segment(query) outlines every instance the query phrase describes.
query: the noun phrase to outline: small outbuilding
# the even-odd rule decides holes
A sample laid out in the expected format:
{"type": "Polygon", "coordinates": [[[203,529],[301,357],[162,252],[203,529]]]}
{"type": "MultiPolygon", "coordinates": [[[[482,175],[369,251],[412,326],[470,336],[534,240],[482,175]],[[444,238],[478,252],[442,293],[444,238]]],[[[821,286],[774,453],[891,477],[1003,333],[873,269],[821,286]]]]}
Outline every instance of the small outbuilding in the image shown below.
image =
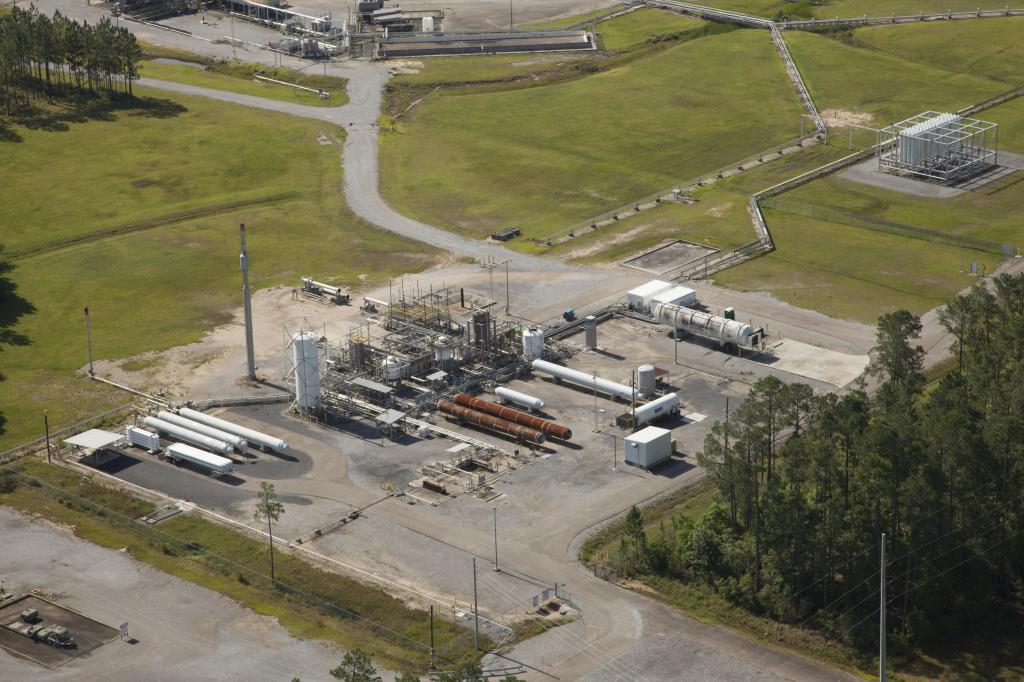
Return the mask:
{"type": "Polygon", "coordinates": [[[671,431],[657,427],[649,426],[624,438],[624,462],[645,469],[651,469],[671,458],[672,449],[671,436],[671,431]]]}

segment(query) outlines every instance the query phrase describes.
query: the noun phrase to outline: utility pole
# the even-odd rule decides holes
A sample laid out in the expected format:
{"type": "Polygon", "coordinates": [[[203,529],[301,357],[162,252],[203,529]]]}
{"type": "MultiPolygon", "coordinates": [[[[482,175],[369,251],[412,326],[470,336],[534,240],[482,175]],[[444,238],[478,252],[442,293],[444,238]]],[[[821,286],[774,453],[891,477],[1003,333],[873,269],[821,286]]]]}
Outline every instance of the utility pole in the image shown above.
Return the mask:
{"type": "Polygon", "coordinates": [[[47,461],[50,462],[52,461],[51,456],[51,449],[49,433],[48,420],[48,411],[44,410],[44,425],[46,442],[47,456],[47,461]]]}
{"type": "Polygon", "coordinates": [[[507,258],[504,262],[506,271],[506,301],[505,312],[506,316],[510,315],[510,300],[509,273],[509,261],[507,258]]]}
{"type": "Polygon", "coordinates": [[[430,604],[429,608],[430,642],[429,661],[428,668],[432,670],[434,669],[434,606],[430,604]]]}
{"type": "Polygon", "coordinates": [[[230,12],[231,22],[231,34],[232,44],[233,60],[237,62],[237,57],[235,37],[234,22],[234,12],[232,11],[230,12]]]}
{"type": "Polygon", "coordinates": [[[514,30],[513,11],[513,5],[512,0],[509,0],[510,23],[510,30],[514,30]]]}
{"type": "Polygon", "coordinates": [[[240,263],[243,285],[242,290],[244,310],[244,316],[247,362],[247,380],[256,382],[256,368],[255,364],[252,322],[251,293],[248,276],[249,264],[246,242],[245,224],[240,224],[240,240],[241,244],[240,263]]]}
{"type": "Polygon", "coordinates": [[[473,580],[474,602],[474,646],[475,650],[479,650],[479,619],[478,608],[477,585],[476,559],[474,556],[472,561],[473,567],[473,580]]]}
{"type": "Polygon", "coordinates": [[[880,659],[879,668],[879,678],[880,682],[886,682],[887,676],[886,645],[886,535],[882,532],[881,539],[880,566],[880,604],[879,627],[879,655],[880,659]]]}
{"type": "Polygon", "coordinates": [[[498,564],[498,550],[497,527],[497,507],[492,507],[493,515],[494,539],[494,557],[495,555],[494,564],[495,564],[494,571],[497,572],[500,570],[498,564]]]}
{"type": "Polygon", "coordinates": [[[85,323],[87,339],[87,344],[88,362],[89,368],[88,372],[90,377],[94,376],[93,360],[92,356],[91,337],[91,332],[89,310],[86,306],[84,310],[85,323]]]}

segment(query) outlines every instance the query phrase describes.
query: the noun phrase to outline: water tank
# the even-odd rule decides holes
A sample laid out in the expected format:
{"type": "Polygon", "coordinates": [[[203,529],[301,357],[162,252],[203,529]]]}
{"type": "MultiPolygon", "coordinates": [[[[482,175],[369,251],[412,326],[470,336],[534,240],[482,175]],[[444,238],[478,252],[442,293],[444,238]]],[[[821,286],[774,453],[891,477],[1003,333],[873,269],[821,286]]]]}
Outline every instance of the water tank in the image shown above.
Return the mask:
{"type": "Polygon", "coordinates": [[[401,362],[397,357],[389,355],[381,362],[381,367],[384,378],[387,381],[398,381],[402,376],[402,367],[401,362]]]}
{"type": "Polygon", "coordinates": [[[544,354],[544,332],[538,329],[524,329],[522,333],[522,339],[523,353],[526,360],[531,361],[538,358],[542,358],[544,354]]]}
{"type": "Polygon", "coordinates": [[[310,410],[320,408],[320,378],[319,353],[316,334],[310,331],[301,331],[292,336],[296,405],[303,410],[310,410]]]}
{"type": "Polygon", "coordinates": [[[678,414],[680,402],[677,394],[671,393],[666,395],[636,408],[635,411],[635,426],[639,426],[661,418],[678,414]]]}
{"type": "Polygon", "coordinates": [[[651,365],[641,365],[637,370],[637,388],[640,394],[646,397],[652,397],[656,389],[656,380],[655,367],[651,365]]]}

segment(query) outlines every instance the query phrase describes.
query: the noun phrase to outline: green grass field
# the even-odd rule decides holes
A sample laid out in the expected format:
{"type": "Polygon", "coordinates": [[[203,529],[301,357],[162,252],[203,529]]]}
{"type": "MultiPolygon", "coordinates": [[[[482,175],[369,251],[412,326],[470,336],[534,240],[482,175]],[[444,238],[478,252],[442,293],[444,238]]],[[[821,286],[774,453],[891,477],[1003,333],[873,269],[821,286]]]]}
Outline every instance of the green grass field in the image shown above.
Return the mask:
{"type": "Polygon", "coordinates": [[[14,256],[11,278],[25,309],[18,320],[14,310],[5,310],[3,322],[30,343],[4,347],[0,407],[5,420],[0,449],[40,435],[43,409],[49,409],[51,429],[124,402],[125,396],[72,376],[85,363],[82,308],[90,306],[95,357],[118,358],[195,341],[214,325],[227,321],[238,304],[237,225],[247,223],[254,284],[259,287],[293,281],[315,271],[328,280],[356,286],[364,273],[371,283],[433,264],[436,251],[375,229],[355,218],[343,203],[339,147],[316,142],[320,133],[342,139],[343,133],[326,124],[201,99],[139,91],[143,98],[137,105],[106,107],[84,118],[64,113],[68,121],[37,117],[29,126],[13,124],[7,130],[22,141],[0,142],[0,205],[4,205],[4,241],[14,256]],[[67,242],[85,236],[95,240],[67,246],[67,242]],[[135,231],[107,236],[121,228],[135,231]]]}
{"type": "Polygon", "coordinates": [[[644,42],[655,42],[677,32],[692,30],[704,25],[703,21],[662,10],[645,8],[596,24],[601,48],[610,51],[619,51],[644,42]]]}
{"type": "Polygon", "coordinates": [[[345,79],[319,76],[319,81],[332,80],[331,84],[323,82],[317,85],[307,85],[308,77],[303,79],[298,72],[280,67],[266,67],[262,65],[228,65],[236,68],[229,72],[213,67],[206,70],[184,65],[157,62],[150,60],[140,64],[140,73],[143,78],[151,78],[228,91],[242,94],[315,106],[336,107],[346,104],[348,100],[345,88],[345,79]],[[323,100],[315,93],[255,79],[253,75],[257,69],[263,76],[308,87],[321,87],[331,94],[329,98],[323,100]],[[252,70],[238,68],[252,66],[252,70]]]}
{"type": "Polygon", "coordinates": [[[733,249],[755,240],[755,234],[747,208],[748,197],[755,192],[772,186],[784,180],[822,165],[841,156],[843,151],[830,146],[816,145],[800,152],[776,159],[752,170],[719,181],[695,191],[693,195],[697,202],[692,204],[666,203],[611,226],[588,232],[544,252],[584,263],[596,263],[619,260],[668,239],[681,239],[704,244],[723,250],[733,249]]]}
{"type": "Polygon", "coordinates": [[[736,31],[702,38],[655,51],[610,70],[550,85],[477,93],[471,90],[439,91],[410,112],[395,132],[381,134],[381,188],[390,205],[413,217],[477,237],[501,225],[519,225],[526,236],[544,236],[608,209],[783,141],[799,133],[799,106],[766,32],[736,31]]]}
{"type": "Polygon", "coordinates": [[[781,12],[793,18],[809,18],[813,17],[827,19],[835,17],[848,18],[892,16],[893,12],[898,15],[909,15],[921,13],[942,13],[948,11],[966,11],[978,9],[1002,9],[1008,5],[1012,8],[1017,8],[1012,2],[1008,3],[1003,0],[834,0],[828,3],[814,4],[810,2],[788,2],[784,0],[705,0],[699,4],[766,17],[773,17],[781,12]]]}
{"type": "MultiPolygon", "coordinates": [[[[873,118],[864,124],[880,127],[927,110],[952,111],[986,99],[1009,89],[1006,83],[969,72],[953,71],[867,47],[858,47],[828,36],[804,32],[790,32],[786,34],[787,43],[819,110],[836,109],[856,114],[868,114],[873,118]]],[[[891,44],[898,44],[905,31],[909,31],[908,36],[916,38],[918,25],[863,29],[854,33],[855,41],[861,34],[890,33],[891,44]]],[[[972,23],[979,27],[999,21],[972,23]]],[[[937,48],[941,43],[932,44],[937,48]]]]}

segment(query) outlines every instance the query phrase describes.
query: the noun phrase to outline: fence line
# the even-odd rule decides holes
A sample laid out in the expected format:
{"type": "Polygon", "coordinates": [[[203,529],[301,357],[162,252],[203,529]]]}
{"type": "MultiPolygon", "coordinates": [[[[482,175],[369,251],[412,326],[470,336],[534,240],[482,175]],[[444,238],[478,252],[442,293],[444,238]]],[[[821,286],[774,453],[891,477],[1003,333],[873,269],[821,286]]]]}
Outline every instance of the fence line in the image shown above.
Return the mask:
{"type": "MultiPolygon", "coordinates": [[[[61,437],[80,432],[87,427],[91,427],[123,412],[129,412],[134,408],[135,402],[133,401],[90,417],[71,425],[50,433],[50,441],[58,441],[61,437]]],[[[13,447],[0,453],[0,464],[5,464],[16,460],[39,450],[45,446],[46,437],[45,435],[13,447]]]]}

